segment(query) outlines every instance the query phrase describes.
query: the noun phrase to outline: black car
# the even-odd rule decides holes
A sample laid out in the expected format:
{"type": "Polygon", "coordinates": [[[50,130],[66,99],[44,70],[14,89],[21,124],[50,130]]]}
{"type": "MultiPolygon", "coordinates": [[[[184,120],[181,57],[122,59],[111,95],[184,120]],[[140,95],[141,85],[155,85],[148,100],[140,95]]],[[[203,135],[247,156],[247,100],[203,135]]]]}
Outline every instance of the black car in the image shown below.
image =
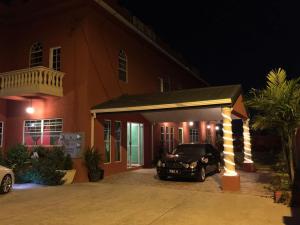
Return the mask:
{"type": "Polygon", "coordinates": [[[162,157],[157,163],[157,174],[160,179],[165,179],[168,177],[184,177],[195,178],[200,181],[204,181],[206,177],[206,174],[213,172],[221,173],[221,167],[223,159],[222,154],[210,144],[183,144],[180,145],[170,153],[165,153],[162,157]]]}

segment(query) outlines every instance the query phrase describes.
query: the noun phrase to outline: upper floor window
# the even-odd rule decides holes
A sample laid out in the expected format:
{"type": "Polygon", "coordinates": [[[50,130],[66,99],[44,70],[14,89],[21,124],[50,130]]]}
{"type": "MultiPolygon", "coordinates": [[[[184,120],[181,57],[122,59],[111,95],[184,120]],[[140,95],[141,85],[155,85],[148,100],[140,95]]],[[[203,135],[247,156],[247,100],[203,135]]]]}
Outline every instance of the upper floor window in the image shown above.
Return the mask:
{"type": "Polygon", "coordinates": [[[30,53],[30,67],[40,66],[42,65],[43,57],[43,47],[41,43],[40,42],[36,42],[31,46],[30,53]]]}
{"type": "Polygon", "coordinates": [[[0,121],[0,147],[2,147],[3,143],[3,123],[4,122],[0,121]]]}
{"type": "Polygon", "coordinates": [[[127,58],[126,54],[124,50],[120,50],[119,55],[119,65],[118,69],[119,75],[119,80],[126,82],[128,81],[127,76],[127,58]]]}
{"type": "Polygon", "coordinates": [[[50,68],[55,69],[53,70],[61,71],[61,47],[55,47],[50,49],[50,68]]]}

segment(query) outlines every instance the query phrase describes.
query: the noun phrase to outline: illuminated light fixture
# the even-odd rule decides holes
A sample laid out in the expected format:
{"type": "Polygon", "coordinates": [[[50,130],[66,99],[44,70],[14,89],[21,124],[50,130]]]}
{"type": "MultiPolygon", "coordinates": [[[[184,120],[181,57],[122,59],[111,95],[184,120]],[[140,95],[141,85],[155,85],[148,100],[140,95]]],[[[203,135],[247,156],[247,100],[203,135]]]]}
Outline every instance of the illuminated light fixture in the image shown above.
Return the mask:
{"type": "Polygon", "coordinates": [[[243,130],[244,144],[244,163],[253,163],[251,151],[251,147],[249,127],[249,120],[248,120],[244,122],[243,130]]]}
{"type": "Polygon", "coordinates": [[[31,102],[30,106],[26,108],[26,112],[29,114],[33,114],[35,111],[35,110],[32,106],[32,99],[31,102]]]}
{"type": "MultiPolygon", "coordinates": [[[[237,172],[226,167],[226,163],[228,167],[230,165],[234,167],[235,167],[235,163],[231,160],[228,160],[232,158],[234,158],[234,154],[233,150],[234,146],[232,144],[223,144],[224,148],[225,148],[224,153],[226,155],[230,155],[229,159],[225,159],[227,158],[224,159],[225,165],[224,167],[225,171],[224,175],[227,176],[237,176],[237,172]],[[229,150],[232,149],[232,152],[229,150]],[[230,151],[226,151],[226,149],[228,150],[230,151]]],[[[230,123],[223,123],[223,133],[228,135],[231,136],[233,134],[231,130],[232,124],[230,123]]],[[[231,143],[233,142],[233,139],[224,135],[223,137],[224,141],[228,141],[231,143]]],[[[227,119],[231,122],[232,121],[231,117],[223,113],[222,112],[222,117],[227,119]]],[[[216,129],[218,127],[217,125],[216,129]]]]}
{"type": "Polygon", "coordinates": [[[189,126],[193,126],[194,124],[195,123],[191,121],[190,123],[189,121],[189,126]]]}
{"type": "Polygon", "coordinates": [[[217,126],[216,125],[215,130],[219,131],[217,130],[220,130],[220,128],[221,127],[217,126]]]}
{"type": "Polygon", "coordinates": [[[211,127],[212,126],[208,124],[207,127],[207,129],[210,129],[211,127]]]}

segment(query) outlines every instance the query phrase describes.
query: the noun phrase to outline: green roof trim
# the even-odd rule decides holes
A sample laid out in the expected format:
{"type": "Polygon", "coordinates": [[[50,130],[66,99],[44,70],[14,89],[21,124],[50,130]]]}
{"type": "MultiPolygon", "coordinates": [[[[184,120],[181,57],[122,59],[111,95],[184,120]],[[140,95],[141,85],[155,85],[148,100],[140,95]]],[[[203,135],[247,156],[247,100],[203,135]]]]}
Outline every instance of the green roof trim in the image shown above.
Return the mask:
{"type": "Polygon", "coordinates": [[[241,85],[229,85],[225,86],[215,86],[193,89],[189,89],[167,92],[163,92],[147,94],[135,95],[123,95],[117,98],[104,102],[92,107],[91,112],[94,113],[124,112],[133,111],[139,111],[160,109],[177,108],[204,106],[219,105],[233,105],[237,99],[242,93],[242,89],[241,85]]]}

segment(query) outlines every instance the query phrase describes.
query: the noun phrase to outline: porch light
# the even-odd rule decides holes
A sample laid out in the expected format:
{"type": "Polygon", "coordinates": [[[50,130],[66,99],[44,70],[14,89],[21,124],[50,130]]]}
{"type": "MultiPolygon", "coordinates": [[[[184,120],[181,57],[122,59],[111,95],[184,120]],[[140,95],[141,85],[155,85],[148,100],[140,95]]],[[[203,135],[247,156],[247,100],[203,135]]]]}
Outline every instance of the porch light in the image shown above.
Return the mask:
{"type": "Polygon", "coordinates": [[[35,109],[31,106],[26,108],[26,112],[29,114],[33,114],[35,111],[35,109]]]}
{"type": "Polygon", "coordinates": [[[220,130],[220,128],[221,127],[217,126],[216,125],[215,130],[219,131],[217,130],[220,130]]]}
{"type": "Polygon", "coordinates": [[[194,122],[192,120],[190,123],[189,121],[189,126],[193,126],[194,124],[194,122]]]}
{"type": "Polygon", "coordinates": [[[207,127],[207,129],[210,129],[211,127],[212,126],[208,124],[207,127]]]}
{"type": "Polygon", "coordinates": [[[33,114],[35,111],[35,110],[32,106],[32,100],[31,98],[30,104],[31,105],[26,108],[26,112],[29,114],[33,114]]]}

